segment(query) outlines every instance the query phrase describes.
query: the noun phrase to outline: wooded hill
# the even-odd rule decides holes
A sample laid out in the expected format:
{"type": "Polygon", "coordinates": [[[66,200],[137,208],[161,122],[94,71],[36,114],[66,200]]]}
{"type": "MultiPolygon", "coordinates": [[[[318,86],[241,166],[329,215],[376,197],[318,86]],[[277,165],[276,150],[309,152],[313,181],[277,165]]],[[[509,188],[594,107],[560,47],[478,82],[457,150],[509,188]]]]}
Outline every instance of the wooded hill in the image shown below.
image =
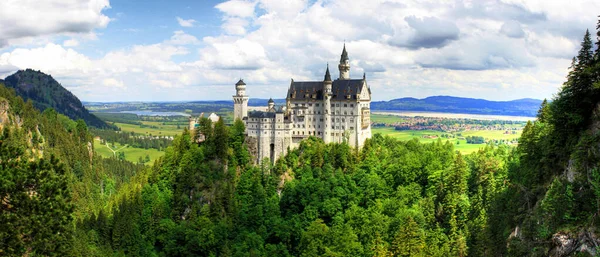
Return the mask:
{"type": "Polygon", "coordinates": [[[20,96],[26,101],[30,99],[38,110],[43,111],[48,108],[52,108],[58,112],[74,120],[83,119],[87,125],[99,128],[109,128],[110,126],[92,114],[86,109],[78,98],[66,89],[51,76],[31,69],[17,71],[16,73],[9,76],[3,81],[6,86],[15,89],[16,94],[20,96]]]}

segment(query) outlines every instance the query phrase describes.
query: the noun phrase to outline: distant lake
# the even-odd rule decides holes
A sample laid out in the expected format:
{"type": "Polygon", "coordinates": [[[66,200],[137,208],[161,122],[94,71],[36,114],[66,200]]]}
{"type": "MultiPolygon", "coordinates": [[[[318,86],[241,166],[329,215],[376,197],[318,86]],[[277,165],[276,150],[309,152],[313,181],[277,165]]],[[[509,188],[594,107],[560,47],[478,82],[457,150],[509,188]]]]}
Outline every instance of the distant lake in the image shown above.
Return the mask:
{"type": "Polygon", "coordinates": [[[517,121],[532,121],[536,119],[536,117],[516,116],[493,115],[473,114],[451,113],[429,112],[407,111],[387,111],[384,110],[380,111],[374,111],[371,113],[375,114],[390,115],[410,117],[415,117],[419,116],[423,117],[440,118],[464,119],[485,120],[494,120],[517,121]]]}
{"type": "Polygon", "coordinates": [[[190,114],[179,112],[165,112],[145,111],[121,111],[119,112],[108,112],[111,113],[128,113],[135,114],[139,116],[190,116],[190,114]]]}

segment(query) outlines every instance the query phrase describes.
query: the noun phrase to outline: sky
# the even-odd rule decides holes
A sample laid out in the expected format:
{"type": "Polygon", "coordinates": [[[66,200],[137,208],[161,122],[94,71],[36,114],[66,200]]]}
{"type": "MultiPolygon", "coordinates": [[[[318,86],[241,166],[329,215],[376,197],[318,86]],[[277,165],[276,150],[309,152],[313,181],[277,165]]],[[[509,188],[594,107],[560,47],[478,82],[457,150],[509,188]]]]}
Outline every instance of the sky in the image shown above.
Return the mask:
{"type": "Polygon", "coordinates": [[[550,98],[563,86],[572,58],[576,55],[586,29],[594,35],[600,9],[600,0],[553,1],[543,0],[418,0],[233,0],[229,1],[105,0],[1,0],[0,5],[0,79],[20,69],[32,68],[51,75],[83,101],[162,101],[229,100],[235,92],[234,84],[242,77],[247,85],[247,94],[253,98],[284,98],[290,81],[322,80],[328,63],[333,77],[339,77],[337,67],[344,42],[349,53],[351,78],[361,78],[365,73],[374,101],[408,97],[424,98],[428,96],[445,95],[500,100],[527,98],[550,98]]]}

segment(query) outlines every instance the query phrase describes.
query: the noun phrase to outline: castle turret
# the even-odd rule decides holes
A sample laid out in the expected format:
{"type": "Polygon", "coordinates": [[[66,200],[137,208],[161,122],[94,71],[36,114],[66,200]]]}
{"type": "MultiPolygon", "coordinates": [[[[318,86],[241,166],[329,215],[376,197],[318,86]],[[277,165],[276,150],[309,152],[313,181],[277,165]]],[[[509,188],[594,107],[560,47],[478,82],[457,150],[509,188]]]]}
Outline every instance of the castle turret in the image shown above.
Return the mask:
{"type": "Polygon", "coordinates": [[[343,49],[340,60],[340,62],[338,66],[340,74],[339,77],[340,80],[346,80],[350,79],[349,70],[350,70],[350,66],[349,61],[348,54],[345,47],[345,43],[343,49]]]}
{"type": "Polygon", "coordinates": [[[236,88],[236,95],[233,96],[234,104],[234,119],[238,119],[243,120],[244,117],[247,117],[248,110],[247,105],[248,107],[248,101],[249,97],[245,94],[246,89],[246,85],[242,79],[241,79],[235,84],[236,88]]]}
{"type": "Polygon", "coordinates": [[[325,143],[331,143],[331,106],[332,86],[332,82],[329,70],[328,65],[327,66],[326,72],[323,83],[324,103],[323,102],[324,107],[325,125],[323,139],[325,143]]]}
{"type": "Polygon", "coordinates": [[[274,106],[274,101],[271,97],[268,102],[268,111],[275,111],[274,106]]]}

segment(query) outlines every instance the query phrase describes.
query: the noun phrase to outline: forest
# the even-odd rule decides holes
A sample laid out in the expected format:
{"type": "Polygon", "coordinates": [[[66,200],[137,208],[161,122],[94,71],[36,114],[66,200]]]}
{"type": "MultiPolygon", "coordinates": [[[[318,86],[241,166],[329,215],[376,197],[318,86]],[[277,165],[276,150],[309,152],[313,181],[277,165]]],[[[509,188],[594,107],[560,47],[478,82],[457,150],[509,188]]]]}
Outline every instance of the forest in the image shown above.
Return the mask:
{"type": "Polygon", "coordinates": [[[489,145],[469,155],[457,152],[454,145],[441,139],[425,145],[416,140],[402,141],[376,134],[360,149],[352,149],[346,144],[327,144],[311,136],[281,159],[253,164],[245,144],[244,123],[238,120],[230,127],[221,120],[213,124],[206,118],[195,131],[184,130],[165,150],[166,154],[149,167],[113,158],[103,158],[94,153],[91,131],[83,120],[74,121],[50,108],[42,112],[16,95],[14,90],[0,85],[0,256],[429,256],[594,256],[598,254],[596,232],[600,222],[600,170],[599,164],[600,43],[592,44],[591,33],[585,32],[579,53],[573,60],[567,80],[554,99],[541,103],[536,121],[527,123],[516,148],[489,145]],[[193,143],[200,132],[207,137],[202,144],[193,143]]]}

